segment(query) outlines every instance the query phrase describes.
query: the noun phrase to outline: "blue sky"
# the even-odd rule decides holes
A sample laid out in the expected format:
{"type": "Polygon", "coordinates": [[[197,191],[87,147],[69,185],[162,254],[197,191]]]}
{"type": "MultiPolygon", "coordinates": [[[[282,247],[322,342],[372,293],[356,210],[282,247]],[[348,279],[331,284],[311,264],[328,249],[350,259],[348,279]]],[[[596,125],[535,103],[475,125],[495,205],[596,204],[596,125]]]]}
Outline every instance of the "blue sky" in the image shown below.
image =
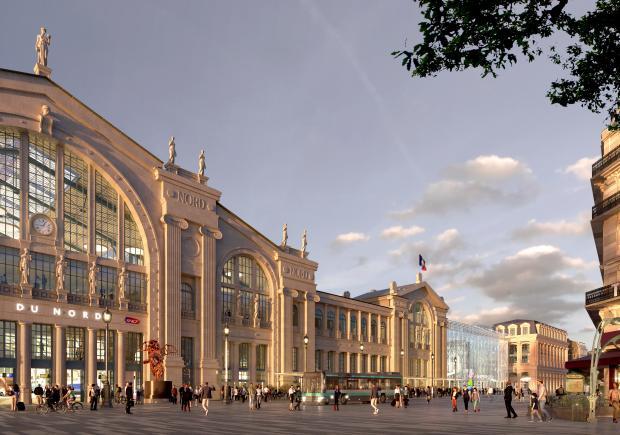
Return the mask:
{"type": "Polygon", "coordinates": [[[362,292],[386,287],[392,279],[401,285],[415,281],[418,253],[425,256],[429,270],[424,277],[450,304],[452,318],[486,324],[514,317],[536,318],[567,329],[572,337],[590,342],[592,325],[583,307],[584,292],[602,285],[589,223],[592,196],[588,181],[589,165],[600,153],[600,134],[606,119],[581,108],[551,106],[545,96],[549,83],[563,73],[544,59],[518,65],[494,79],[481,79],[477,72],[445,73],[433,79],[412,79],[388,53],[416,40],[417,9],[410,0],[278,1],[105,1],[12,2],[0,17],[0,66],[30,72],[35,61],[34,40],[40,25],[46,25],[52,36],[49,58],[53,79],[163,160],[169,135],[175,135],[179,164],[195,171],[199,149],[206,149],[209,184],[223,191],[222,202],[270,238],[279,242],[282,223],[288,223],[290,244],[299,245],[303,229],[308,228],[310,257],[319,263],[318,283],[320,290],[362,292]]]}

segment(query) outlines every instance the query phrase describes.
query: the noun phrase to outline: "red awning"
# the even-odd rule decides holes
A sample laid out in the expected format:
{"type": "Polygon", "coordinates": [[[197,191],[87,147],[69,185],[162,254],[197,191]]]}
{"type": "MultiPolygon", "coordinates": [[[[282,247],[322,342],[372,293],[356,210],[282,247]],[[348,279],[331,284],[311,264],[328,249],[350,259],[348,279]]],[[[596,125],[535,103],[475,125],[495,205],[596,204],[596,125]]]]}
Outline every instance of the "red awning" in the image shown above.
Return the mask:
{"type": "MultiPolygon", "coordinates": [[[[620,365],[620,350],[613,350],[605,352],[600,356],[599,361],[598,367],[601,368],[609,366],[613,366],[620,365]]],[[[591,355],[589,355],[578,359],[567,361],[565,364],[565,368],[569,370],[582,369],[589,369],[591,365],[591,355]]]]}

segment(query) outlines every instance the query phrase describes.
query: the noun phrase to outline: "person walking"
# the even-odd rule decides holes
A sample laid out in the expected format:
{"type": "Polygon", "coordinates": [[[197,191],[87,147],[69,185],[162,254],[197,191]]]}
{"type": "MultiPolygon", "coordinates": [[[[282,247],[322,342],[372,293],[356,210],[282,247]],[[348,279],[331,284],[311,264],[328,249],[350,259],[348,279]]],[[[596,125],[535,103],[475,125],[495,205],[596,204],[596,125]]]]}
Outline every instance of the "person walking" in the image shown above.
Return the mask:
{"type": "Polygon", "coordinates": [[[508,415],[504,418],[516,418],[517,414],[512,406],[512,400],[514,393],[514,389],[512,386],[510,381],[508,381],[505,389],[504,390],[504,397],[505,407],[508,415]]]}
{"type": "Polygon", "coordinates": [[[200,392],[200,395],[202,403],[203,410],[205,411],[205,416],[208,415],[209,409],[209,404],[210,400],[212,397],[212,389],[207,382],[203,387],[200,392]]]}
{"type": "Polygon", "coordinates": [[[618,423],[618,415],[620,415],[620,391],[618,387],[618,383],[614,381],[612,388],[609,393],[609,400],[610,404],[613,408],[613,423],[618,423]]]}
{"type": "Polygon", "coordinates": [[[126,403],[125,410],[126,414],[132,414],[131,409],[133,405],[133,387],[132,382],[127,382],[125,387],[125,391],[126,403]]]}
{"type": "Polygon", "coordinates": [[[530,422],[534,422],[536,421],[535,417],[537,416],[539,420],[539,423],[543,421],[541,416],[539,412],[539,401],[537,395],[537,393],[533,393],[530,395],[531,409],[531,417],[530,422]]]}
{"type": "Polygon", "coordinates": [[[185,384],[183,394],[183,400],[186,412],[191,412],[191,403],[192,401],[193,391],[190,385],[189,384],[185,384]]]}
{"type": "Polygon", "coordinates": [[[550,422],[552,418],[548,411],[544,408],[547,400],[547,390],[544,384],[542,379],[539,379],[538,382],[537,394],[538,398],[539,408],[541,415],[545,417],[545,421],[550,422]]]}
{"type": "Polygon", "coordinates": [[[458,391],[457,387],[453,387],[451,395],[452,412],[456,412],[458,411],[457,406],[458,391]]]}
{"type": "Polygon", "coordinates": [[[288,395],[290,403],[289,404],[289,411],[293,411],[294,410],[295,394],[295,389],[293,385],[291,385],[288,391],[288,395]]]}
{"type": "Polygon", "coordinates": [[[91,384],[91,385],[88,391],[88,397],[90,405],[90,410],[93,411],[97,410],[97,399],[95,395],[95,384],[91,384]]]}
{"type": "Polygon", "coordinates": [[[401,407],[401,389],[399,384],[397,384],[394,390],[394,398],[396,407],[399,408],[401,407]]]}
{"type": "Polygon", "coordinates": [[[297,386],[295,393],[295,405],[294,409],[301,411],[302,394],[301,387],[299,386],[297,386]]]}
{"type": "Polygon", "coordinates": [[[370,400],[371,407],[373,408],[373,415],[377,415],[379,413],[379,409],[377,406],[379,392],[377,387],[375,383],[372,383],[371,389],[370,400]]]}
{"type": "Polygon", "coordinates": [[[475,387],[474,386],[471,396],[472,405],[473,409],[473,412],[476,413],[480,411],[479,407],[480,395],[479,390],[475,387]]]}
{"type": "Polygon", "coordinates": [[[263,392],[261,385],[257,385],[255,389],[256,397],[255,403],[255,407],[256,409],[260,409],[262,398],[262,390],[263,392]]]}
{"type": "Polygon", "coordinates": [[[341,393],[339,385],[336,385],[334,391],[334,403],[333,407],[334,411],[339,411],[339,405],[341,394],[341,393]]]}
{"type": "Polygon", "coordinates": [[[430,386],[427,386],[425,393],[426,395],[427,405],[431,405],[430,404],[432,397],[432,391],[430,386]]]}
{"type": "Polygon", "coordinates": [[[254,409],[254,403],[256,395],[255,389],[253,384],[251,383],[248,389],[249,407],[249,408],[252,412],[254,409]]]}
{"type": "Polygon", "coordinates": [[[42,405],[43,401],[43,389],[41,386],[41,384],[38,384],[33,391],[35,395],[37,400],[37,405],[40,407],[42,405]]]}
{"type": "Polygon", "coordinates": [[[463,389],[462,394],[464,406],[464,411],[467,415],[468,414],[468,410],[470,399],[469,388],[468,390],[467,386],[464,386],[463,389]]]}

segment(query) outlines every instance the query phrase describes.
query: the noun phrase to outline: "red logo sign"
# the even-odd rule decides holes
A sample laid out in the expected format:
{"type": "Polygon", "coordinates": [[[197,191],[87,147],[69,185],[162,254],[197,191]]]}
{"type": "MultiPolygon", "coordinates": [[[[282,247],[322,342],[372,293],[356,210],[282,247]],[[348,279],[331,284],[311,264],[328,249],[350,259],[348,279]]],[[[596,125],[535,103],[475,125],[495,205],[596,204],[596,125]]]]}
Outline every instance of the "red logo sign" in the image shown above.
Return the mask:
{"type": "Polygon", "coordinates": [[[131,324],[135,325],[140,323],[140,320],[136,318],[130,317],[125,317],[125,323],[131,324]]]}

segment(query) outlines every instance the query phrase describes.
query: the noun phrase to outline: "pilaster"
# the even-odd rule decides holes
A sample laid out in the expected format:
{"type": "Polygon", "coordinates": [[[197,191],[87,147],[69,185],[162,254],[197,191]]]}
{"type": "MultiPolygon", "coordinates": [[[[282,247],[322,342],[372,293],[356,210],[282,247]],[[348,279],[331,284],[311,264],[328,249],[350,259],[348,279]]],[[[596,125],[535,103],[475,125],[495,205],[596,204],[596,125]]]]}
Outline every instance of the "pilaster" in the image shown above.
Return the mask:
{"type": "Polygon", "coordinates": [[[117,384],[122,386],[129,381],[133,381],[133,379],[125,379],[126,367],[125,342],[125,338],[126,334],[124,331],[117,330],[117,343],[115,367],[115,379],[117,384]]]}
{"type": "Polygon", "coordinates": [[[93,328],[87,328],[87,350],[86,354],[87,358],[86,365],[86,382],[87,386],[97,383],[97,356],[96,337],[97,329],[93,328]]]}
{"type": "Polygon", "coordinates": [[[67,381],[66,362],[66,343],[65,328],[61,325],[54,325],[54,339],[53,352],[54,356],[53,363],[53,384],[66,385],[67,381]]]}
{"type": "Polygon", "coordinates": [[[18,324],[18,336],[19,340],[18,353],[18,367],[17,374],[18,382],[21,388],[21,400],[26,404],[31,404],[31,322],[19,321],[18,324]]]}

